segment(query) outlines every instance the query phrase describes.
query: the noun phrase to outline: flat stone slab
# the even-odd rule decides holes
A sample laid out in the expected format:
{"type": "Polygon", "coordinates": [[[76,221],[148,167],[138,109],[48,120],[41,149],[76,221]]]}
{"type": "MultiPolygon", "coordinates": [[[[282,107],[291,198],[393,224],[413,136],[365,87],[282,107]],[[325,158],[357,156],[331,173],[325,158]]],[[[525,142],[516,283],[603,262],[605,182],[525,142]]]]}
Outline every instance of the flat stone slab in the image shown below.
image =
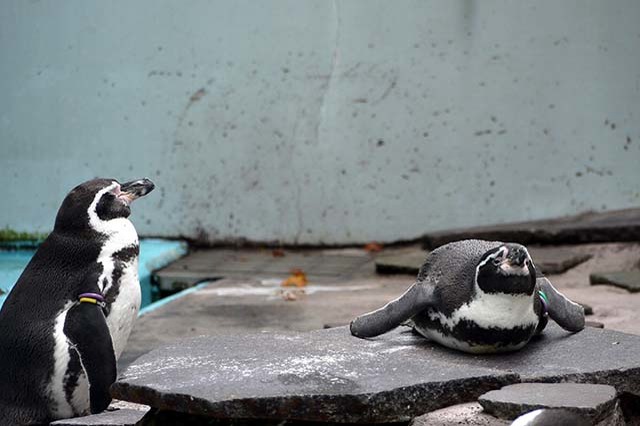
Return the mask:
{"type": "Polygon", "coordinates": [[[611,285],[625,289],[631,292],[640,292],[640,270],[634,270],[632,271],[609,272],[599,273],[592,273],[590,276],[590,281],[592,285],[598,285],[602,284],[607,285],[611,285]]]}
{"type": "Polygon", "coordinates": [[[114,401],[107,411],[97,414],[86,416],[67,419],[52,422],[50,426],[132,426],[138,424],[149,410],[148,406],[133,404],[122,401],[114,401]]]}
{"type": "Polygon", "coordinates": [[[481,396],[478,401],[486,413],[502,419],[513,419],[525,413],[542,408],[557,409],[566,409],[580,414],[596,423],[612,415],[615,410],[617,399],[617,392],[615,388],[609,385],[576,383],[521,383],[507,386],[499,390],[493,390],[481,396]]]}
{"type": "MultiPolygon", "coordinates": [[[[591,254],[583,253],[567,247],[548,247],[534,246],[528,248],[536,266],[545,274],[558,274],[566,271],[591,258],[591,254]]],[[[428,253],[426,250],[417,250],[399,254],[385,255],[378,256],[375,261],[376,268],[376,272],[382,274],[400,274],[417,275],[420,267],[423,263],[428,253]]]]}
{"type": "Polygon", "coordinates": [[[444,244],[454,241],[471,238],[515,242],[523,244],[570,244],[594,242],[640,241],[640,208],[635,208],[598,213],[590,213],[553,219],[485,226],[432,232],[425,235],[424,240],[425,248],[432,250],[444,244]]]}
{"type": "Polygon", "coordinates": [[[500,419],[484,413],[481,405],[476,402],[470,403],[460,404],[434,411],[418,417],[414,418],[408,426],[457,426],[461,425],[472,426],[506,426],[511,424],[511,421],[500,419]]]}
{"type": "Polygon", "coordinates": [[[416,276],[420,267],[424,262],[429,252],[422,250],[416,250],[405,253],[389,255],[378,255],[375,261],[376,272],[380,274],[404,274],[416,276]]]}
{"type": "Polygon", "coordinates": [[[145,413],[144,411],[133,410],[129,409],[119,409],[121,410],[109,411],[93,415],[68,419],[58,421],[51,423],[51,426],[134,426],[144,417],[145,413]]]}
{"type": "Polygon", "coordinates": [[[209,249],[197,250],[161,269],[155,272],[155,278],[161,290],[168,291],[175,291],[190,287],[200,282],[223,278],[270,277],[286,278],[290,275],[293,268],[303,270],[309,279],[315,282],[330,280],[337,278],[345,279],[357,274],[361,271],[372,267],[372,259],[370,255],[363,251],[339,254],[282,250],[276,252],[269,250],[236,250],[215,248],[209,249]]]}
{"type": "Polygon", "coordinates": [[[485,356],[471,355],[444,348],[410,332],[398,329],[374,339],[364,340],[351,336],[346,326],[303,333],[265,333],[219,336],[208,336],[187,340],[152,351],[136,360],[112,387],[114,397],[172,411],[226,418],[279,419],[367,423],[401,421],[447,406],[476,400],[483,392],[517,382],[553,382],[566,381],[610,384],[618,390],[640,395],[640,337],[608,330],[589,328],[570,335],[552,323],[541,338],[531,342],[522,350],[514,353],[485,356]]]}
{"type": "Polygon", "coordinates": [[[592,254],[582,253],[568,247],[551,247],[529,246],[528,250],[536,266],[545,274],[549,275],[562,273],[590,259],[592,254]]]}
{"type": "Polygon", "coordinates": [[[291,334],[272,333],[195,338],[153,351],[134,362],[111,389],[117,398],[140,403],[145,400],[153,407],[191,414],[205,414],[220,418],[289,419],[312,421],[354,422],[371,423],[409,420],[416,415],[466,400],[473,400],[486,391],[516,381],[516,374],[494,368],[450,363],[437,347],[438,356],[427,356],[434,348],[424,346],[425,339],[417,339],[410,333],[392,333],[387,339],[363,340],[352,337],[346,327],[291,334]]]}

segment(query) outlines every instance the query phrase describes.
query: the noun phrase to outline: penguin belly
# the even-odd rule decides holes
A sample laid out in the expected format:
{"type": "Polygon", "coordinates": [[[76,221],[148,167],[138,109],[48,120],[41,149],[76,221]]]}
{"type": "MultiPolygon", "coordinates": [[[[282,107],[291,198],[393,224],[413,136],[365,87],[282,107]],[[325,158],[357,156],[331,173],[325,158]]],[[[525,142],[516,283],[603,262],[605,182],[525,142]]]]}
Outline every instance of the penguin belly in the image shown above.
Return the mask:
{"type": "Polygon", "coordinates": [[[476,354],[512,351],[520,349],[528,342],[535,332],[539,319],[534,310],[533,296],[498,293],[493,294],[481,293],[469,302],[459,307],[448,315],[436,309],[431,308],[415,316],[413,320],[415,330],[424,336],[445,346],[462,351],[476,354]]]}
{"type": "Polygon", "coordinates": [[[106,319],[111,336],[115,357],[118,360],[126,345],[129,336],[139,311],[141,303],[141,290],[138,275],[138,260],[137,257],[122,265],[122,275],[117,285],[118,292],[114,300],[111,304],[109,313],[106,319]]]}
{"type": "Polygon", "coordinates": [[[49,407],[52,418],[57,419],[86,415],[90,414],[89,391],[89,382],[78,352],[64,331],[67,314],[73,303],[67,303],[55,318],[53,334],[54,341],[53,360],[53,373],[47,386],[47,393],[51,402],[49,407]]]}

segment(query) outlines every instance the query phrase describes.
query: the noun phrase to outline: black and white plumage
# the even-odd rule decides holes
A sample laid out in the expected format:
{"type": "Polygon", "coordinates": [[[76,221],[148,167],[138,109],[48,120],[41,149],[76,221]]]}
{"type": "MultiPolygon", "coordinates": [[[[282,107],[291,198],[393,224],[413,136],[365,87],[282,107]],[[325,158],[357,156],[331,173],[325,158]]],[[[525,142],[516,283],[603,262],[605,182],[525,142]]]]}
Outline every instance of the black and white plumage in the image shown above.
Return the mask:
{"type": "Polygon", "coordinates": [[[534,264],[526,248],[520,244],[477,240],[465,240],[443,245],[429,254],[419,272],[416,282],[401,296],[378,310],[358,317],[351,324],[351,331],[354,336],[364,338],[379,335],[408,321],[418,333],[445,346],[467,352],[474,353],[500,352],[520,349],[537,333],[541,332],[547,322],[547,314],[564,328],[570,331],[580,331],[584,326],[584,311],[581,306],[572,302],[556,290],[546,278],[537,276],[534,264]]]}
{"type": "Polygon", "coordinates": [[[39,248],[8,296],[0,312],[0,366],[2,373],[0,384],[0,424],[32,424],[103,411],[110,404],[109,387],[116,379],[116,361],[124,348],[140,306],[141,293],[138,278],[138,237],[133,225],[128,219],[131,201],[150,192],[155,187],[149,179],[143,179],[121,184],[112,179],[95,179],[77,186],[65,198],[58,212],[53,231],[39,248]],[[90,303],[80,303],[79,296],[85,292],[104,296],[104,307],[90,303]]]}

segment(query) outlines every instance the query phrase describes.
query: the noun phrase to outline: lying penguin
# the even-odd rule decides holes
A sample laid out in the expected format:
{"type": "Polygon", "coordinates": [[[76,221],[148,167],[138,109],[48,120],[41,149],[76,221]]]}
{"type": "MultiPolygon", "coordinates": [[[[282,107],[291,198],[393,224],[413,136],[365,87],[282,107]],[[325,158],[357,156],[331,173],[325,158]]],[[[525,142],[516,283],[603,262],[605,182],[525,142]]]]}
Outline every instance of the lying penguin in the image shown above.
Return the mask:
{"type": "Polygon", "coordinates": [[[112,179],[95,179],[77,186],[65,198],[58,212],[53,231],[41,245],[9,294],[0,312],[0,424],[32,424],[100,412],[110,404],[109,386],[116,380],[116,361],[123,350],[140,307],[141,293],[138,277],[138,235],[129,219],[131,202],[153,190],[154,185],[148,178],[121,184],[112,179]]]}
{"type": "Polygon", "coordinates": [[[404,294],[379,309],[356,318],[350,325],[351,332],[355,337],[366,338],[379,335],[407,322],[420,334],[445,346],[471,353],[485,353],[511,351],[522,348],[534,335],[540,333],[546,325],[548,315],[567,331],[576,332],[584,328],[584,309],[557,291],[545,277],[537,276],[534,264],[526,248],[520,244],[477,240],[464,240],[439,247],[428,255],[417,276],[417,280],[404,294]]]}

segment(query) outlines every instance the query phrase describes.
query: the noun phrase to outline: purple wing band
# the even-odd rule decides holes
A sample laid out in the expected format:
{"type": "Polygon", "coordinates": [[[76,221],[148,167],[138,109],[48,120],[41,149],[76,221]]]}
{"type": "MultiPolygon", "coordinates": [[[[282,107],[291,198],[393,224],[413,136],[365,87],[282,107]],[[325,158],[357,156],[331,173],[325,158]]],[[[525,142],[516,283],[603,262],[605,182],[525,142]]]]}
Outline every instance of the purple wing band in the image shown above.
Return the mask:
{"type": "Polygon", "coordinates": [[[88,297],[86,298],[93,298],[100,302],[104,302],[104,298],[101,294],[95,293],[83,293],[78,296],[78,298],[88,297]]]}

